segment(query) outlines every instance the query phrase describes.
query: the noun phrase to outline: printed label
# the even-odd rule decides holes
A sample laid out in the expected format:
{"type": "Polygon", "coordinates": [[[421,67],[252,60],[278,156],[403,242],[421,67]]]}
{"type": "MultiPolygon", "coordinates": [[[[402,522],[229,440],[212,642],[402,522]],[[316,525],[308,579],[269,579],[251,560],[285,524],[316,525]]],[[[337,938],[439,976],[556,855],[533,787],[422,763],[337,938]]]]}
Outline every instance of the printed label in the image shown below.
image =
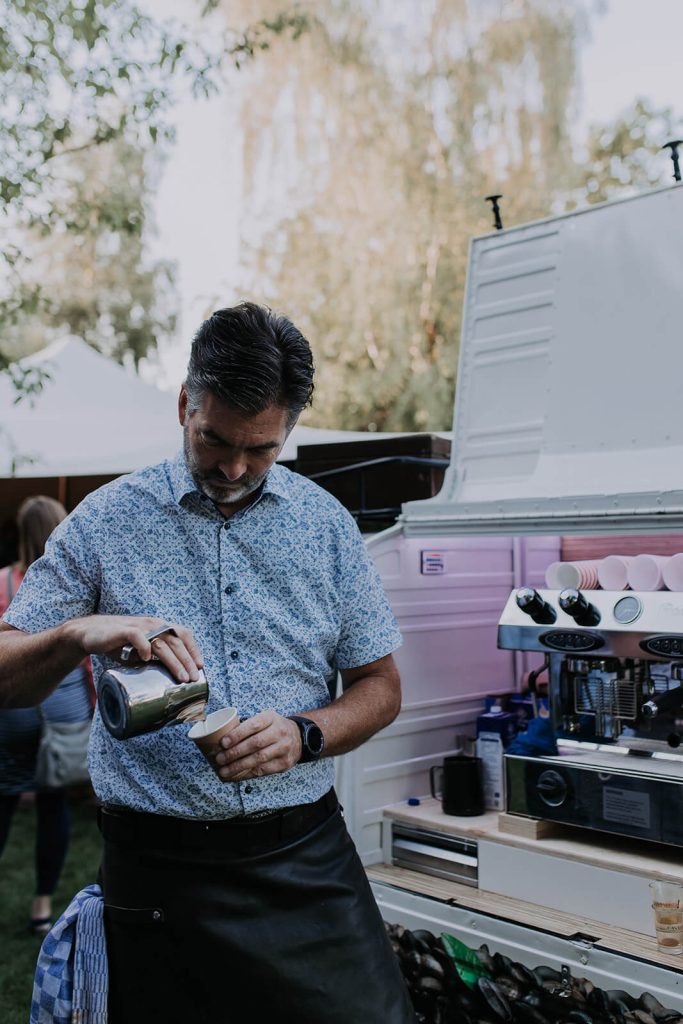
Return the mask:
{"type": "Polygon", "coordinates": [[[633,792],[617,788],[605,787],[603,791],[603,816],[605,820],[617,823],[633,825],[649,830],[651,821],[650,804],[650,795],[644,792],[633,792]]]}
{"type": "Polygon", "coordinates": [[[443,552],[435,551],[421,551],[421,574],[426,575],[439,575],[445,573],[445,560],[443,552]]]}

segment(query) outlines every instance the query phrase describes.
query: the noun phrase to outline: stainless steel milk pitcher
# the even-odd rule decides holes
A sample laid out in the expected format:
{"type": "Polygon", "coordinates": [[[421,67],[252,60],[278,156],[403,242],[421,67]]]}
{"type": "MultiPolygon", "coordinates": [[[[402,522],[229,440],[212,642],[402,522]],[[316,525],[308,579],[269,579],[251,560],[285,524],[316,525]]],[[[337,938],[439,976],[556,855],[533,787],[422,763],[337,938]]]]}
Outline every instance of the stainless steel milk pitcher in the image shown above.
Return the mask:
{"type": "MultiPolygon", "coordinates": [[[[106,670],[101,677],[97,687],[99,711],[106,728],[115,739],[123,739],[157,730],[167,725],[194,721],[203,718],[208,700],[208,683],[203,671],[195,681],[178,682],[159,661],[135,666],[106,670]]],[[[149,641],[167,632],[174,632],[170,626],[148,635],[149,641]]],[[[122,652],[122,661],[132,657],[135,649],[126,646],[122,652]]]]}

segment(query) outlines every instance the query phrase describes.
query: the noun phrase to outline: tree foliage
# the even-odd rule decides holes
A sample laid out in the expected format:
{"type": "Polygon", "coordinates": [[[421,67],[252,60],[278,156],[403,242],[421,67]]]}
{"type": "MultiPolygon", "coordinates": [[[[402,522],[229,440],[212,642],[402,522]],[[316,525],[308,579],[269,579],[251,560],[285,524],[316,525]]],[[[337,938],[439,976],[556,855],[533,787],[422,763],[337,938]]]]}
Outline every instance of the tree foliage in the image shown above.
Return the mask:
{"type": "MultiPolygon", "coordinates": [[[[0,366],[48,341],[55,332],[74,331],[97,348],[122,360],[128,353],[137,362],[173,324],[172,269],[167,263],[148,261],[144,235],[149,226],[147,197],[151,150],[172,136],[168,118],[177,79],[187,79],[196,93],[208,93],[219,86],[222,67],[247,62],[280,34],[298,35],[306,26],[298,14],[278,13],[268,20],[250,21],[239,32],[225,29],[206,40],[145,16],[132,0],[0,0],[0,222],[9,241],[0,257],[0,366]]],[[[17,384],[30,391],[30,383],[19,376],[17,384]]]]}
{"type": "Polygon", "coordinates": [[[661,151],[664,142],[674,138],[674,118],[671,109],[657,110],[645,98],[638,98],[610,125],[594,125],[587,136],[585,160],[578,168],[578,202],[595,203],[617,198],[637,189],[653,188],[664,183],[666,160],[661,151]]]}
{"type": "MultiPolygon", "coordinates": [[[[577,53],[588,24],[589,6],[577,0],[434,1],[428,4],[358,0],[319,0],[306,6],[310,29],[295,51],[283,46],[253,67],[244,111],[245,179],[249,183],[251,259],[247,286],[293,316],[312,340],[318,364],[322,366],[311,423],[356,429],[439,430],[450,428],[469,239],[492,229],[492,214],[483,197],[501,192],[505,226],[557,213],[576,201],[579,187],[595,179],[594,198],[611,194],[628,166],[635,182],[647,175],[633,163],[642,146],[629,134],[639,123],[644,132],[646,112],[613,129],[613,148],[622,152],[622,167],[602,165],[597,129],[582,162],[577,162],[571,133],[577,107],[577,53]]],[[[262,0],[259,10],[265,17],[273,0],[262,0]]]]}
{"type": "Polygon", "coordinates": [[[17,287],[10,292],[15,301],[24,293],[33,294],[34,302],[19,302],[13,321],[6,322],[2,344],[6,359],[15,360],[45,346],[54,337],[66,333],[77,335],[95,348],[121,362],[130,356],[136,365],[174,326],[173,266],[166,261],[148,259],[145,252],[145,228],[148,223],[146,154],[121,137],[83,152],[63,163],[60,187],[51,207],[53,225],[37,222],[22,229],[23,252],[30,253],[30,258],[14,253],[13,273],[21,259],[21,272],[17,287]]]}

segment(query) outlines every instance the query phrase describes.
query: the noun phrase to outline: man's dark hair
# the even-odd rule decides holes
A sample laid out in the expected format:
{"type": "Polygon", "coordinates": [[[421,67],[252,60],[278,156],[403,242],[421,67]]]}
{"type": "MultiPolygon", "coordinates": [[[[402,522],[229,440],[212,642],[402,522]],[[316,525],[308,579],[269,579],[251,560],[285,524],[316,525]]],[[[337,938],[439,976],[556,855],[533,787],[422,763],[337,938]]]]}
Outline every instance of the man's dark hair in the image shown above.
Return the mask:
{"type": "Polygon", "coordinates": [[[309,343],[289,319],[255,303],[244,302],[234,307],[217,310],[201,325],[194,338],[185,383],[190,410],[197,409],[207,391],[230,407],[248,416],[257,414],[274,404],[289,411],[289,423],[294,422],[300,413],[312,400],[314,367],[309,343]]]}

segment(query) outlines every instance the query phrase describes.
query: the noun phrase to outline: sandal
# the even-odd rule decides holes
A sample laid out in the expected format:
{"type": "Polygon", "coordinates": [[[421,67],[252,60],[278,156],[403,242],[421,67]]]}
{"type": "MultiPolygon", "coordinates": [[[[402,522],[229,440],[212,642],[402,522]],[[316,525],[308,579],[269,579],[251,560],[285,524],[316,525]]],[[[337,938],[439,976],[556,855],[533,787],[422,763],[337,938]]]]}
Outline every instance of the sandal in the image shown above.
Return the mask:
{"type": "Polygon", "coordinates": [[[28,929],[32,934],[40,936],[46,936],[51,929],[53,924],[51,917],[44,917],[40,918],[31,918],[28,925],[28,929]]]}

